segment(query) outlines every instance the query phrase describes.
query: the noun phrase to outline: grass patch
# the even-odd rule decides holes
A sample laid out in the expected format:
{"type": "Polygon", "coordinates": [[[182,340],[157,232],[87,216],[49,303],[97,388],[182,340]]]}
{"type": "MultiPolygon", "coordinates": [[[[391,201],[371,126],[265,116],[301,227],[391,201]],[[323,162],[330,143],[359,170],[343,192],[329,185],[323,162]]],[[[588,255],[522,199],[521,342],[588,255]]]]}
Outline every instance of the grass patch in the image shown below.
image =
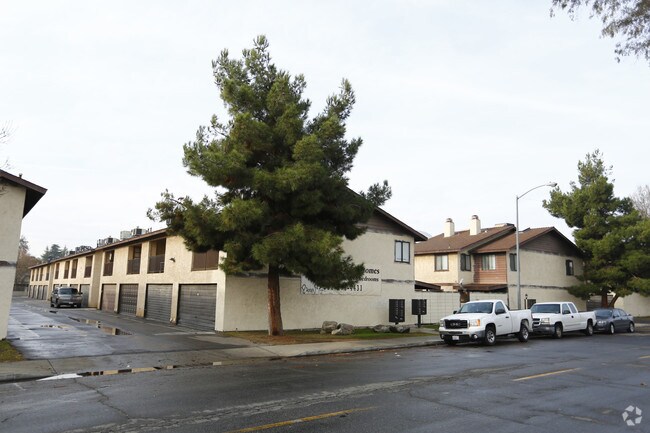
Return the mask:
{"type": "Polygon", "coordinates": [[[0,343],[0,362],[8,362],[21,361],[23,358],[21,354],[6,340],[2,340],[0,343]]]}
{"type": "Polygon", "coordinates": [[[369,328],[356,328],[353,335],[342,335],[320,334],[320,330],[290,330],[284,331],[284,335],[280,336],[269,336],[267,331],[247,331],[227,332],[223,333],[228,336],[245,339],[257,344],[272,345],[299,344],[308,343],[331,342],[345,340],[393,339],[398,338],[428,336],[432,335],[429,333],[424,333],[416,332],[412,329],[410,333],[403,334],[393,333],[377,333],[369,328]]]}

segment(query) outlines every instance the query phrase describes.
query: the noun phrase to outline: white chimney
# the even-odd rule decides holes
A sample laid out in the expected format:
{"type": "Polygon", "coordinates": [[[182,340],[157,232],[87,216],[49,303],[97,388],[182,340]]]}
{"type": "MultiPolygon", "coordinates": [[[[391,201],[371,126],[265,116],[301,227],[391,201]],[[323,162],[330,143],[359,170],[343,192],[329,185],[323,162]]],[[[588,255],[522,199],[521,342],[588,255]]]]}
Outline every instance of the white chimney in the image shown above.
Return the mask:
{"type": "Polygon", "coordinates": [[[476,235],[480,233],[481,231],[481,226],[479,217],[477,215],[473,215],[471,219],[470,226],[470,235],[476,235]]]}
{"type": "Polygon", "coordinates": [[[444,230],[444,237],[449,237],[454,235],[455,233],[455,226],[453,221],[451,218],[447,218],[445,223],[444,230]]]}

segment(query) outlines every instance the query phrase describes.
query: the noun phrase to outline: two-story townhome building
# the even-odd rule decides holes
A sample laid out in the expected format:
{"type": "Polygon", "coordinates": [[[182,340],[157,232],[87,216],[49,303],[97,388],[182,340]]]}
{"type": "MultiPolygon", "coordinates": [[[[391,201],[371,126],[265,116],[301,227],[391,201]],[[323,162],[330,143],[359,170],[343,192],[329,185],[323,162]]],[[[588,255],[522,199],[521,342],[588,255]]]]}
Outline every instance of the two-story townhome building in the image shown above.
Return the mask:
{"type": "MultiPolygon", "coordinates": [[[[460,291],[462,303],[488,292],[505,300],[514,308],[518,305],[517,298],[516,244],[515,227],[508,223],[485,229],[481,229],[479,218],[473,215],[469,230],[455,233],[453,222],[448,218],[443,233],[415,245],[415,280],[439,286],[444,290],[460,291]]],[[[581,306],[586,303],[568,294],[567,288],[578,283],[576,276],[582,274],[582,260],[578,248],[553,227],[530,229],[520,232],[520,261],[521,265],[520,280],[521,306],[532,305],[532,303],[559,300],[570,300],[581,306]]]]}
{"type": "MultiPolygon", "coordinates": [[[[226,275],[218,265],[225,252],[192,253],[185,246],[181,237],[169,235],[165,229],[143,233],[136,232],[121,239],[103,238],[93,250],[83,249],[71,255],[32,268],[29,296],[46,300],[55,286],[71,286],[79,288],[84,294],[88,306],[112,312],[195,328],[221,331],[266,329],[267,325],[267,276],[264,270],[244,274],[226,275]]],[[[283,322],[286,329],[317,328],[327,319],[359,326],[367,326],[388,322],[389,299],[404,299],[407,306],[415,298],[421,298],[414,290],[414,245],[416,241],[425,241],[426,237],[378,207],[366,225],[366,232],[353,241],[344,240],[344,249],[356,262],[365,264],[366,274],[356,286],[343,290],[330,290],[318,287],[301,275],[280,277],[283,322]]]]}
{"type": "Polygon", "coordinates": [[[478,265],[475,280],[478,284],[490,282],[505,282],[508,286],[510,306],[516,307],[519,303],[523,307],[532,305],[536,302],[569,301],[586,308],[586,302],[569,294],[566,288],[580,283],[577,277],[583,273],[583,263],[580,252],[577,246],[556,229],[552,227],[526,229],[519,233],[520,255],[520,290],[522,299],[518,302],[517,297],[516,238],[514,232],[473,250],[478,265]],[[496,263],[494,269],[482,265],[496,263]]]}
{"type": "Polygon", "coordinates": [[[467,301],[467,288],[470,287],[474,290],[493,291],[497,290],[505,291],[504,278],[495,285],[493,281],[486,279],[481,283],[475,282],[476,258],[471,254],[474,249],[514,232],[514,226],[510,224],[504,224],[489,228],[481,228],[481,223],[479,217],[475,215],[471,218],[469,230],[455,231],[455,225],[452,219],[448,218],[445,223],[443,233],[416,244],[415,249],[415,275],[417,281],[439,286],[443,291],[461,291],[463,303],[467,301]]]}

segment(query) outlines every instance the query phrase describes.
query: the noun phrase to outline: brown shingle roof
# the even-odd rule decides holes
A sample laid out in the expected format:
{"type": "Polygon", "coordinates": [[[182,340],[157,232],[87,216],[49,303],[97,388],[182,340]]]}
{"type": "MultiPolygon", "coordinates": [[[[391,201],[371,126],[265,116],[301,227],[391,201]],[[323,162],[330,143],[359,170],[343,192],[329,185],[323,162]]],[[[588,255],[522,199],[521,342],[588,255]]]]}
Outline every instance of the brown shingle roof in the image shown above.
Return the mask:
{"type": "Polygon", "coordinates": [[[484,229],[478,234],[474,235],[470,235],[468,230],[457,232],[453,235],[445,238],[444,234],[440,234],[423,242],[415,243],[415,255],[437,253],[456,252],[474,247],[477,247],[490,240],[505,236],[514,231],[514,226],[509,225],[484,229]]]}
{"type": "MultiPolygon", "coordinates": [[[[519,233],[519,238],[520,248],[524,246],[527,243],[542,236],[552,233],[556,235],[564,241],[571,245],[571,247],[577,250],[575,244],[568,239],[554,227],[544,227],[540,228],[533,228],[524,230],[519,233]]],[[[513,233],[486,244],[475,249],[471,252],[476,253],[506,252],[516,248],[516,239],[514,231],[513,233]]]]}

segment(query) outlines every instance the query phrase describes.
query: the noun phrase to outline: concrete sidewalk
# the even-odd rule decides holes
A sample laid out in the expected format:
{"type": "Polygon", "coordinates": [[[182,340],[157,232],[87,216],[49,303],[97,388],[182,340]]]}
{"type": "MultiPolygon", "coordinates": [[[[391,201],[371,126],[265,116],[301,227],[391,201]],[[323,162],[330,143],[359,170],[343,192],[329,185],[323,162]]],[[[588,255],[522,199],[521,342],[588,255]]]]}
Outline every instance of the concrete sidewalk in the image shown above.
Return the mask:
{"type": "Polygon", "coordinates": [[[55,310],[48,307],[47,302],[18,297],[13,299],[8,338],[30,360],[16,362],[0,363],[0,383],[41,379],[59,375],[104,375],[186,367],[219,365],[268,359],[397,349],[435,345],[442,343],[435,331],[424,328],[417,330],[431,335],[425,336],[370,340],[347,340],[305,344],[269,345],[257,344],[237,338],[221,336],[212,332],[195,332],[179,327],[124,316],[93,309],[79,309],[55,310]],[[129,332],[126,337],[106,334],[84,322],[102,323],[102,327],[118,327],[129,332]]]}

